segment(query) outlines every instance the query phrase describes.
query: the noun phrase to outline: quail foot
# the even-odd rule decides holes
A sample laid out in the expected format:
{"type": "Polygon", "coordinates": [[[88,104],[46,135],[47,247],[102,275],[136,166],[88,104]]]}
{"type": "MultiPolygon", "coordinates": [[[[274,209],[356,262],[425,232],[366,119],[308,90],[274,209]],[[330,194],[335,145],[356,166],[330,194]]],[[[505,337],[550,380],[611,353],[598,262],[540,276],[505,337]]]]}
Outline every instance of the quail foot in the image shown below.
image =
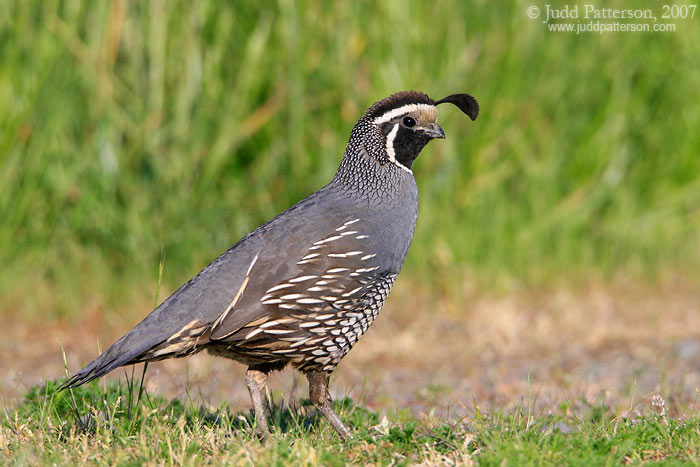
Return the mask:
{"type": "Polygon", "coordinates": [[[344,440],[350,436],[349,429],[332,409],[328,387],[331,373],[377,317],[404,263],[414,232],[418,211],[418,193],[411,165],[429,141],[446,136],[437,122],[439,103],[453,103],[474,121],[478,115],[477,101],[469,94],[454,94],[436,102],[422,92],[399,92],[372,105],[354,126],[339,169],[330,183],[247,235],[175,291],[134,328],[62,385],[62,389],[82,385],[123,365],[187,356],[203,350],[247,365],[246,383],[253,403],[257,431],[267,433],[264,390],[268,374],[290,364],[308,377],[310,400],[344,440]]]}

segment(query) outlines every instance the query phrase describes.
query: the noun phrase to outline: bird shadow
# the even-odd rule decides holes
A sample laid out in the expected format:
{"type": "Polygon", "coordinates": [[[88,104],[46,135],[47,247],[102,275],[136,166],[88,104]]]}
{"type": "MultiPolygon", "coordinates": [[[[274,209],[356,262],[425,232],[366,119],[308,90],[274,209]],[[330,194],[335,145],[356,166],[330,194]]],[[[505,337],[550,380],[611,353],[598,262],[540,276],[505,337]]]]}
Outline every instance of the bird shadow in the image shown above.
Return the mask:
{"type": "MultiPolygon", "coordinates": [[[[314,406],[309,399],[303,399],[289,403],[283,399],[276,401],[268,399],[266,406],[266,418],[271,431],[278,434],[297,433],[303,433],[307,434],[316,431],[326,423],[325,418],[314,406]]],[[[255,415],[253,409],[233,410],[223,408],[212,410],[204,406],[200,406],[196,418],[191,423],[199,423],[210,426],[225,427],[235,430],[246,431],[252,434],[255,433],[255,415]]],[[[352,399],[346,398],[342,400],[333,402],[334,409],[343,415],[354,408],[352,399]]]]}
{"type": "MultiPolygon", "coordinates": [[[[168,400],[159,396],[151,395],[139,382],[128,378],[126,384],[122,382],[112,382],[100,384],[93,382],[81,387],[59,391],[60,381],[47,381],[44,386],[38,386],[32,389],[27,402],[39,409],[46,410],[56,416],[61,432],[68,434],[72,430],[83,433],[95,433],[106,429],[128,435],[137,433],[143,425],[158,420],[168,423],[181,419],[185,426],[192,428],[200,427],[225,428],[255,436],[255,417],[252,408],[238,409],[225,405],[216,408],[189,397],[168,400]]],[[[280,434],[296,433],[306,435],[329,427],[323,415],[319,413],[309,399],[299,399],[289,402],[285,398],[268,394],[266,410],[267,422],[272,432],[280,434]]],[[[348,396],[333,402],[333,409],[350,424],[373,420],[373,413],[356,405],[348,396]]]]}
{"type": "MultiPolygon", "coordinates": [[[[140,403],[134,399],[133,392],[125,391],[123,386],[111,385],[105,390],[91,387],[70,393],[54,393],[53,399],[55,403],[60,401],[60,407],[53,412],[59,416],[63,430],[67,433],[74,428],[77,432],[89,434],[104,430],[107,426],[112,431],[124,434],[135,434],[145,424],[157,419],[167,422],[182,419],[184,426],[193,429],[199,427],[221,428],[248,434],[255,436],[256,431],[254,411],[250,408],[238,409],[226,405],[214,408],[188,400],[175,399],[169,400],[143,392],[140,403]]],[[[323,430],[327,423],[324,416],[319,413],[308,398],[289,403],[283,399],[279,400],[268,399],[266,410],[266,419],[272,433],[281,434],[295,433],[305,435],[323,430]]],[[[350,398],[332,402],[334,409],[342,417],[350,416],[358,410],[350,398]]]]}

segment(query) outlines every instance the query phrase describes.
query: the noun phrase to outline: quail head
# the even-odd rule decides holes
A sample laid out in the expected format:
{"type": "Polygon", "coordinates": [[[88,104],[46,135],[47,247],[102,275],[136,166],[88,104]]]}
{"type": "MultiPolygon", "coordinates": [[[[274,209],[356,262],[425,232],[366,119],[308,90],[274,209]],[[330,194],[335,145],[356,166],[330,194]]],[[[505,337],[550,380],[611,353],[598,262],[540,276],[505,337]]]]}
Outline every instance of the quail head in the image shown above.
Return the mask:
{"type": "Polygon", "coordinates": [[[264,389],[269,371],[279,370],[290,364],[308,377],[310,400],[344,439],[351,433],[331,407],[328,387],[330,374],[377,317],[403,264],[413,236],[418,210],[418,194],[411,165],[429,141],[446,136],[437,122],[439,104],[448,102],[456,105],[474,121],[479,111],[476,100],[468,94],[454,94],[435,102],[422,92],[400,92],[373,104],[354,126],[340,167],[330,183],[244,237],[179,288],[142,321],[88,365],[66,381],[61,388],[79,386],[124,365],[191,355],[205,349],[213,354],[239,361],[248,366],[246,381],[254,407],[257,432],[264,434],[269,431],[264,410],[264,389]]]}

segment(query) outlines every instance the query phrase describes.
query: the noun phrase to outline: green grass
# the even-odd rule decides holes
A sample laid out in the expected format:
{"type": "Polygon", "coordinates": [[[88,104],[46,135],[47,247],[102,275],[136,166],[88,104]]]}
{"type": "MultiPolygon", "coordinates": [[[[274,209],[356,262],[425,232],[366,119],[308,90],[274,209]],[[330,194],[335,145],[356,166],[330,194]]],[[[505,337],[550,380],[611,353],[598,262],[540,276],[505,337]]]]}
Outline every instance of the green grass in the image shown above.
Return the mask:
{"type": "MultiPolygon", "coordinates": [[[[352,125],[370,103],[400,89],[420,89],[437,98],[452,92],[470,92],[478,98],[483,112],[474,124],[454,109],[442,108],[441,122],[449,138],[430,145],[415,166],[421,197],[421,214],[406,270],[438,295],[466,278],[487,288],[621,275],[651,282],[673,271],[695,278],[700,270],[700,113],[699,20],[678,21],[674,33],[554,34],[526,16],[526,4],[437,0],[433,2],[324,2],[319,0],[266,2],[105,2],[16,0],[0,3],[0,264],[0,290],[4,310],[61,315],[75,313],[96,302],[112,307],[148,296],[162,247],[167,257],[166,285],[177,286],[250,230],[329,181],[339,162],[352,125]]],[[[630,7],[623,1],[610,1],[605,6],[630,7]]]]}
{"type": "Polygon", "coordinates": [[[70,392],[56,392],[57,382],[48,382],[45,386],[33,388],[15,409],[6,409],[0,422],[0,461],[5,465],[89,463],[99,465],[120,465],[163,464],[198,465],[202,463],[272,465],[337,465],[356,464],[401,465],[418,463],[475,462],[485,465],[569,465],[610,465],[624,463],[638,464],[651,460],[665,460],[672,464],[697,463],[700,455],[699,420],[696,415],[684,420],[677,420],[639,404],[637,412],[627,418],[616,416],[603,404],[577,404],[583,407],[575,413],[570,404],[562,404],[554,414],[536,414],[524,407],[506,413],[495,411],[488,415],[476,408],[454,423],[429,417],[417,419],[403,412],[380,414],[367,410],[347,399],[335,403],[335,409],[353,429],[354,438],[343,444],[324,419],[316,414],[307,400],[288,405],[281,401],[271,403],[269,415],[273,433],[263,444],[252,433],[252,414],[247,411],[232,411],[228,407],[206,408],[194,402],[168,401],[146,395],[139,405],[135,402],[139,384],[93,384],[70,392]]]}

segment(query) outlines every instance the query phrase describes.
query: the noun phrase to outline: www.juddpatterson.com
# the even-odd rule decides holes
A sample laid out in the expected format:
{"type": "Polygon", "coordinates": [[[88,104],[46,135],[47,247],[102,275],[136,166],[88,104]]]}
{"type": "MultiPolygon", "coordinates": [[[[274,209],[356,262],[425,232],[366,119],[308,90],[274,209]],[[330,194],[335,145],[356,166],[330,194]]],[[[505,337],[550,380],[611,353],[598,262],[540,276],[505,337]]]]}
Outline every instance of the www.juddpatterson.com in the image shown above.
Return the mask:
{"type": "Polygon", "coordinates": [[[588,21],[590,22],[562,23],[554,23],[546,24],[549,30],[555,32],[572,32],[576,34],[580,34],[593,32],[602,34],[610,32],[672,32],[676,31],[676,25],[672,23],[658,23],[653,25],[642,23],[624,23],[616,22],[606,23],[598,21],[588,21]]]}

